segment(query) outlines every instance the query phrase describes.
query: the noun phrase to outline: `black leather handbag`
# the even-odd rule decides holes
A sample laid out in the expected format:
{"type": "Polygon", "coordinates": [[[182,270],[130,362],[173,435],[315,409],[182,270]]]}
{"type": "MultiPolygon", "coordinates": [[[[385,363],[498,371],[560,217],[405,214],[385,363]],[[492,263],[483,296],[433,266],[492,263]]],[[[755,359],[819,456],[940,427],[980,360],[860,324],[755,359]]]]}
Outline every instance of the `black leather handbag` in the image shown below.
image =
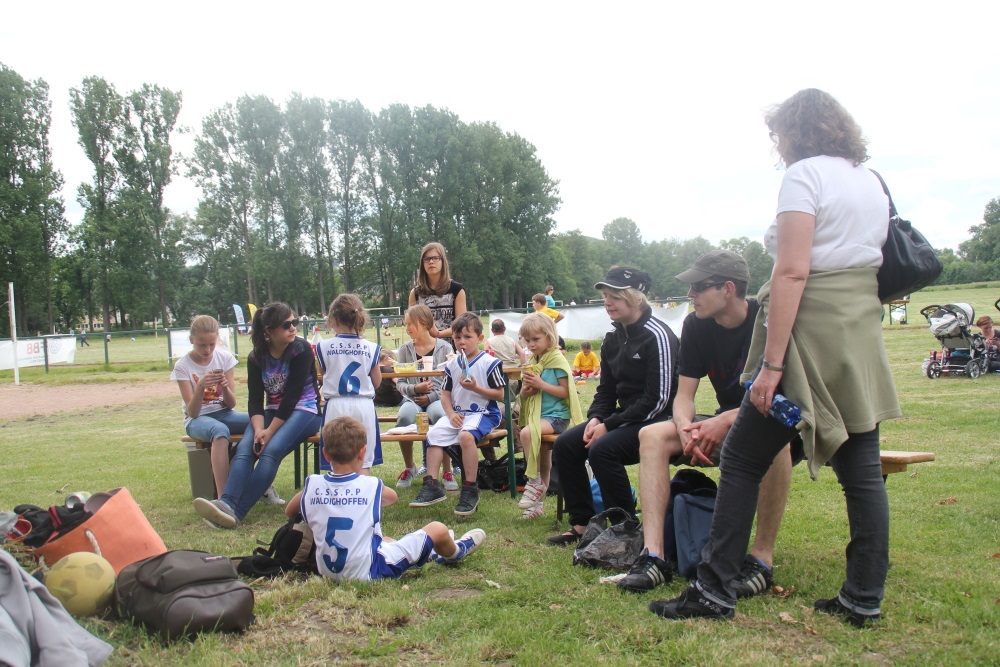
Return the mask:
{"type": "Polygon", "coordinates": [[[943,266],[929,242],[909,221],[900,218],[886,184],[878,172],[871,170],[876,176],[889,200],[890,220],[887,238],[883,247],[883,262],[878,274],[878,293],[881,303],[886,304],[925,287],[934,282],[943,270],[943,266]]]}

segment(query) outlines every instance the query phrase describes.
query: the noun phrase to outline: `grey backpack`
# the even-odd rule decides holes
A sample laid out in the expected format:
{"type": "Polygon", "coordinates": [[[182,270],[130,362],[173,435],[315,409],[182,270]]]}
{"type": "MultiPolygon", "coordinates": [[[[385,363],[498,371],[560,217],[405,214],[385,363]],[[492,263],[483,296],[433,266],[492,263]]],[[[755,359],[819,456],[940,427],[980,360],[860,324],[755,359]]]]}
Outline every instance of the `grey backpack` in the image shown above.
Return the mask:
{"type": "Polygon", "coordinates": [[[235,568],[229,558],[200,551],[175,550],[136,562],[122,569],[117,578],[116,595],[118,610],[121,617],[144,625],[152,632],[157,632],[165,640],[206,632],[243,631],[253,622],[254,595],[252,590],[238,578],[235,568]]]}

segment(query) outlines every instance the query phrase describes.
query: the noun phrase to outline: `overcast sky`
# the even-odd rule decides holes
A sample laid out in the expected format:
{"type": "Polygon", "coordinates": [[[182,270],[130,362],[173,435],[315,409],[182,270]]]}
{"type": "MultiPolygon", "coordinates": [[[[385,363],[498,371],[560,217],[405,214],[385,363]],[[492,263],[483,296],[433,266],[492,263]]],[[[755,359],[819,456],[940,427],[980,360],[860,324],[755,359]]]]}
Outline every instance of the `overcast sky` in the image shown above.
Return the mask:
{"type": "MultiPolygon", "coordinates": [[[[819,87],[839,98],[870,138],[870,165],[884,174],[899,209],[938,247],[956,247],[981,220],[985,204],[1000,193],[1000,50],[996,46],[1000,3],[839,2],[704,3],[678,8],[671,3],[509,2],[133,2],[33,2],[5,3],[0,60],[27,79],[44,78],[51,86],[53,159],[66,179],[67,216],[75,225],[83,214],[75,201],[76,185],[93,177],[70,120],[68,90],[89,75],[103,76],[123,94],[149,82],[183,92],[181,123],[198,131],[204,115],[243,94],[264,94],[281,103],[293,92],[330,99],[358,99],[373,113],[393,102],[449,108],[465,122],[490,121],[533,142],[549,175],[560,182],[561,207],[555,216],[558,231],[577,229],[598,238],[604,225],[619,216],[636,221],[646,241],[702,235],[713,243],[742,235],[759,241],[773,216],[781,175],[761,116],[765,109],[805,87],[819,87]]],[[[201,193],[180,176],[168,187],[167,203],[174,211],[193,211],[201,193]]],[[[176,150],[190,153],[191,135],[175,140],[176,150]]]]}

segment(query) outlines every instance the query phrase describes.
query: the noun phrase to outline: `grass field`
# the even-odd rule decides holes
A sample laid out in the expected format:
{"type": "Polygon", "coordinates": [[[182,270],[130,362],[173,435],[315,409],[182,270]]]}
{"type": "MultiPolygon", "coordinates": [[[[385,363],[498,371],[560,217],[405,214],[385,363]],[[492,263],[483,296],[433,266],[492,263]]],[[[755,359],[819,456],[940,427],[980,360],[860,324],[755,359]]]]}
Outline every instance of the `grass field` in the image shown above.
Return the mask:
{"type": "MultiPolygon", "coordinates": [[[[86,627],[115,646],[113,665],[324,665],[328,664],[667,665],[996,665],[1000,654],[1000,459],[998,452],[1000,375],[929,380],[920,373],[921,360],[938,344],[916,311],[930,303],[968,301],[981,313],[992,313],[999,287],[927,292],[910,302],[909,325],[884,328],[892,369],[905,416],[882,426],[883,448],[935,452],[937,459],[888,478],[892,516],[890,569],[881,624],[863,631],[810,611],[813,599],[834,595],[843,577],[847,524],[842,495],[831,470],[811,482],[804,466],[797,466],[776,553],[776,583],[792,591],[787,600],[774,594],[740,603],[734,622],[666,622],[645,611],[648,600],[678,594],[686,583],[678,580],[648,596],[629,595],[597,581],[603,572],[572,566],[570,551],[546,547],[544,538],[554,532],[554,499],[547,500],[545,518],[523,523],[510,496],[485,494],[478,513],[466,521],[452,515],[453,501],[418,510],[405,506],[418,489],[401,490],[399,503],[385,511],[383,529],[394,537],[434,520],[445,521],[459,532],[477,525],[490,535],[483,549],[456,568],[428,566],[397,581],[335,585],[325,580],[292,578],[255,584],[257,624],[244,635],[204,635],[195,640],[163,644],[135,628],[114,621],[85,620],[86,627]]],[[[192,511],[177,400],[173,397],[100,410],[0,422],[3,456],[0,460],[0,510],[25,501],[44,506],[61,502],[68,492],[128,486],[170,548],[202,549],[231,556],[250,554],[257,538],[267,540],[282,521],[281,508],[259,505],[237,531],[211,531],[192,511]]],[[[23,380],[52,385],[53,401],[66,383],[94,382],[96,392],[123,376],[93,369],[55,369],[48,375],[28,369],[23,380]]],[[[126,368],[129,380],[167,383],[165,369],[149,368],[140,360],[126,368]]],[[[376,471],[389,484],[402,468],[398,448],[386,447],[387,463],[376,471]]],[[[284,498],[293,494],[291,461],[285,462],[276,484],[284,498]]],[[[582,386],[587,405],[595,385],[582,386]]],[[[704,410],[713,408],[703,390],[704,410]]]]}

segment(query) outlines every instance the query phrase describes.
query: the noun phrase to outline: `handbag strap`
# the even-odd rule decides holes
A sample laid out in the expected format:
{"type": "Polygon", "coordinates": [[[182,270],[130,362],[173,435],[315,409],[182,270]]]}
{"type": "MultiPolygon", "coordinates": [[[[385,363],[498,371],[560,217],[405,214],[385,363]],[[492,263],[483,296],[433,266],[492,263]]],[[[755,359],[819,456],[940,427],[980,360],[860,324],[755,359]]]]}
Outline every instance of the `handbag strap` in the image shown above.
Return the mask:
{"type": "Polygon", "coordinates": [[[890,219],[898,217],[898,213],[888,188],[884,180],[878,172],[869,168],[869,169],[878,179],[884,192],[889,200],[889,207],[890,219]]]}

